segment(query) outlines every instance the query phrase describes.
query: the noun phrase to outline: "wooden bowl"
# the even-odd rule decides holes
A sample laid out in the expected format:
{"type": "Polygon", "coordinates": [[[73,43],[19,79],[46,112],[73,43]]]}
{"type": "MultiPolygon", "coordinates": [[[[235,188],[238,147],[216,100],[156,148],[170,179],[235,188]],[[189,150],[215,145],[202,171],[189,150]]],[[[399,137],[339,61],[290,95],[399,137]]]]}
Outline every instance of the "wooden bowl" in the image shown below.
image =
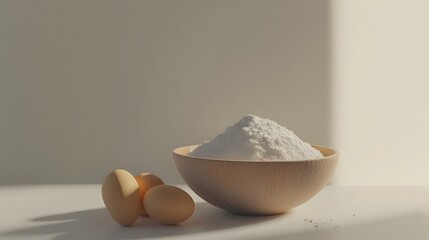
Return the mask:
{"type": "Polygon", "coordinates": [[[271,215],[283,213],[309,200],[321,190],[329,181],[336,167],[339,157],[338,153],[334,150],[326,147],[312,145],[324,155],[322,159],[298,161],[275,161],[253,162],[242,160],[211,159],[188,156],[197,145],[176,148],[173,152],[174,158],[178,171],[192,190],[209,203],[232,213],[247,215],[271,215]]]}

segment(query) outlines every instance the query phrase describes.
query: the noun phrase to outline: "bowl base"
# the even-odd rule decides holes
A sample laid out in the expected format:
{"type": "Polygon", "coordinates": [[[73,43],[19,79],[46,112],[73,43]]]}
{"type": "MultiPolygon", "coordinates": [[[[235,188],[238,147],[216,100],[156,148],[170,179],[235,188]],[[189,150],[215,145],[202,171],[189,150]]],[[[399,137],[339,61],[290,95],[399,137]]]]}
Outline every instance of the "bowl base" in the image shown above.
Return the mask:
{"type": "Polygon", "coordinates": [[[234,215],[247,216],[255,216],[259,217],[270,216],[281,215],[287,213],[287,211],[278,212],[262,213],[243,212],[234,211],[224,210],[227,212],[234,215]]]}

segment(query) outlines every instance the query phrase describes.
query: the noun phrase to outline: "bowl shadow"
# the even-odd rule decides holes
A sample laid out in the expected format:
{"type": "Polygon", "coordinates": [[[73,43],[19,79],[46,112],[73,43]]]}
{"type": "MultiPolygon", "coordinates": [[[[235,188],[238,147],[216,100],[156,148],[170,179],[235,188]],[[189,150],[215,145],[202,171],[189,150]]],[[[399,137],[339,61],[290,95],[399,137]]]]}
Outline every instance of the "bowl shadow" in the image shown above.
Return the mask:
{"type": "Polygon", "coordinates": [[[196,203],[196,208],[192,217],[181,224],[177,225],[164,225],[160,224],[154,220],[146,217],[140,217],[133,226],[125,227],[118,225],[109,215],[106,209],[100,208],[39,217],[31,220],[40,224],[43,222],[48,223],[40,226],[24,228],[0,234],[5,237],[10,236],[33,236],[51,234],[55,235],[51,239],[60,240],[91,239],[140,239],[187,235],[211,231],[218,231],[224,229],[241,227],[246,225],[255,224],[271,220],[280,216],[279,215],[269,216],[242,216],[229,213],[204,202],[205,203],[196,203]]]}

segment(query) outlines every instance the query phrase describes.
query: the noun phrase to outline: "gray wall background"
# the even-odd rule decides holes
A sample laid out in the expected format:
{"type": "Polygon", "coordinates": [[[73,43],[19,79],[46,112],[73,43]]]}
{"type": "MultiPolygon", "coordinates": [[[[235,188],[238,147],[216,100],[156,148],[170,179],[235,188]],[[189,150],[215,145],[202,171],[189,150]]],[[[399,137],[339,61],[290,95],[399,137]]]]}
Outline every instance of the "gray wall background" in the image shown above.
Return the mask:
{"type": "Polygon", "coordinates": [[[135,173],[143,171],[156,173],[169,183],[183,182],[175,169],[171,153],[174,147],[200,143],[213,137],[245,114],[250,113],[270,118],[289,128],[308,142],[329,145],[330,104],[329,7],[328,1],[307,0],[273,1],[80,1],[22,1],[2,0],[0,7],[0,184],[79,183],[100,183],[106,173],[116,168],[123,168],[135,173]]]}

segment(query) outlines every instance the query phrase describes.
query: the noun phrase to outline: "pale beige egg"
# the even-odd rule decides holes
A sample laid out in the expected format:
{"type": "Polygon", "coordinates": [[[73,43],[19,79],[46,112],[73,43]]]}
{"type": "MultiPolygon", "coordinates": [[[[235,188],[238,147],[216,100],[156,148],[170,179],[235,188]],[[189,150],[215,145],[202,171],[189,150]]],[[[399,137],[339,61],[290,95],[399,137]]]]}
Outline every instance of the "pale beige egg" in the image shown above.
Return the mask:
{"type": "Polygon", "coordinates": [[[142,206],[142,199],[140,193],[139,186],[133,175],[126,171],[121,169],[113,171],[106,176],[103,182],[102,187],[102,197],[105,205],[110,214],[114,220],[120,224],[125,226],[133,224],[139,216],[141,212],[142,206]]]}
{"type": "Polygon", "coordinates": [[[166,185],[160,185],[152,188],[145,194],[144,200],[144,206],[147,213],[150,217],[164,224],[177,224],[182,222],[188,219],[193,213],[195,209],[195,204],[191,196],[183,190],[177,187],[166,185]]]}
{"type": "Polygon", "coordinates": [[[148,216],[143,205],[143,199],[145,195],[148,190],[155,186],[161,185],[165,184],[164,183],[157,175],[149,173],[140,173],[139,175],[135,176],[136,181],[137,180],[139,187],[140,191],[140,195],[142,199],[142,207],[140,215],[144,216],[148,216]]]}

